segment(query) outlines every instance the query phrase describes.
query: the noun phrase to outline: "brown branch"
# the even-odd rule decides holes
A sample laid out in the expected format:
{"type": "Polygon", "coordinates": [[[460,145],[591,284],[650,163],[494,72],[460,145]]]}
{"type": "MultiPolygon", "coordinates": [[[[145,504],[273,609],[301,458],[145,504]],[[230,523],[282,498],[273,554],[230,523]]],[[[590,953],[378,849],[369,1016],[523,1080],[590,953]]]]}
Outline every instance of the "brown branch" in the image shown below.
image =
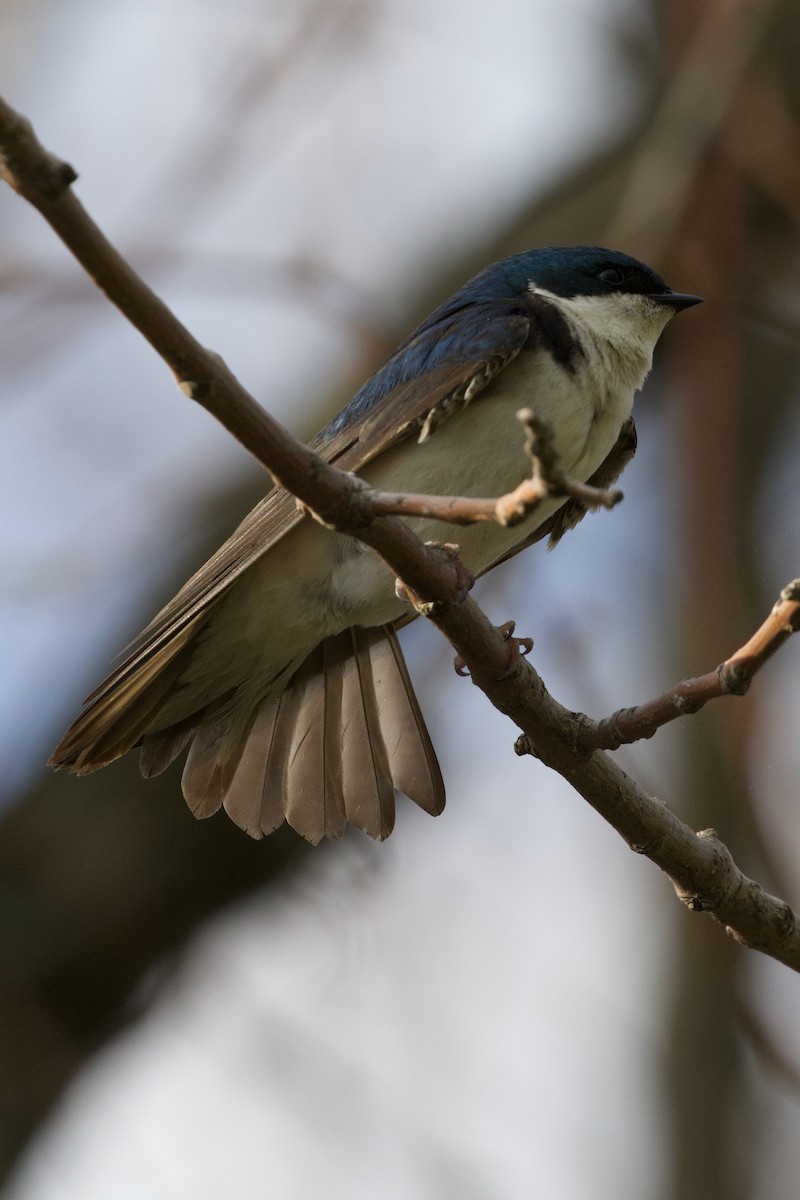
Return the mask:
{"type": "Polygon", "coordinates": [[[499,630],[494,628],[469,597],[461,604],[427,614],[443,631],[469,667],[473,680],[496,706],[524,730],[525,737],[517,740],[518,753],[531,753],[559,773],[617,830],[633,851],[643,854],[669,875],[679,899],[693,911],[709,912],[739,942],[762,951],[800,971],[800,922],[787,903],[766,894],[759,885],[744,875],[713,829],[695,833],[661,801],[650,796],[603,751],[582,755],[576,749],[584,718],[558,704],[528,661],[517,654],[499,630]]]}
{"type": "Polygon", "coordinates": [[[43,215],[100,287],[167,362],[185,392],[209,411],[260,460],[272,475],[327,521],[373,547],[400,578],[416,609],[440,628],[463,659],[474,680],[499,710],[507,714],[525,733],[525,749],[562,774],[638,853],[645,854],[670,876],[678,896],[690,909],[710,912],[737,939],[800,971],[800,926],[792,910],[743,875],[712,830],[695,833],[659,801],[647,795],[603,752],[580,753],[578,746],[585,719],[563,708],[548,694],[536,671],[519,655],[516,643],[494,627],[464,590],[469,581],[457,559],[424,546],[397,517],[378,517],[366,526],[348,517],[356,485],[351,478],[322,461],[262,410],[215,354],[200,346],[107,241],[69,189],[76,172],[42,149],[29,124],[0,101],[0,173],[43,215]]]}
{"type": "Polygon", "coordinates": [[[784,588],[769,615],[749,641],[715,669],[700,677],[683,680],[660,696],[642,705],[620,709],[609,717],[596,721],[586,719],[577,741],[578,750],[586,753],[599,749],[613,750],[623,745],[652,737],[659,728],[677,718],[695,713],[711,700],[727,695],[745,695],[755,674],[789,637],[800,630],[800,579],[795,579],[784,588]]]}

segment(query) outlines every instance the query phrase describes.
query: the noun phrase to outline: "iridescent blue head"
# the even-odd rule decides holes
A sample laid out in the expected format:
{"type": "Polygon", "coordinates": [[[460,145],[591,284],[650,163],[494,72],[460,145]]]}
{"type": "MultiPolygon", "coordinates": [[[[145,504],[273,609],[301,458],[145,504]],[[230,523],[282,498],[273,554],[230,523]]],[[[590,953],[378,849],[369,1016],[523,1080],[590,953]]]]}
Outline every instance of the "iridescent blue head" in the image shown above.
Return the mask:
{"type": "Polygon", "coordinates": [[[577,246],[573,247],[551,247],[526,251],[492,264],[467,284],[460,294],[471,293],[474,299],[489,299],[516,293],[523,295],[529,290],[531,283],[566,300],[578,296],[601,297],[616,294],[633,294],[646,296],[676,311],[700,302],[700,297],[674,292],[660,275],[644,264],[625,253],[600,247],[577,246]]]}

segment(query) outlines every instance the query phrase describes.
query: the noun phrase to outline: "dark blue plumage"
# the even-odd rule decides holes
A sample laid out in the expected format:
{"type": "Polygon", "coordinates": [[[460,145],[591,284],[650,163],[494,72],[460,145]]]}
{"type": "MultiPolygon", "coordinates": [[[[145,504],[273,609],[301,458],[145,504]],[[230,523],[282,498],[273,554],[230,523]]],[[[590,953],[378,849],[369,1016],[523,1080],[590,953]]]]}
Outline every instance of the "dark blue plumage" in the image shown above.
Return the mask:
{"type": "Polygon", "coordinates": [[[519,315],[521,307],[500,299],[465,304],[454,322],[452,313],[443,313],[435,322],[430,319],[420,326],[398,349],[379,371],[368,380],[356,394],[351,402],[327,428],[330,433],[357,426],[377,403],[400,386],[443,368],[457,368],[463,364],[486,361],[492,358],[504,359],[518,351],[524,342],[527,330],[512,318],[519,315]]]}
{"type": "MultiPolygon", "coordinates": [[[[431,313],[398,347],[390,359],[364,384],[347,407],[331,423],[323,436],[331,436],[362,421],[376,403],[400,386],[443,367],[454,367],[492,359],[504,360],[520,350],[520,328],[514,316],[532,316],[531,284],[561,297],[611,295],[614,291],[662,296],[672,291],[657,273],[627,254],[598,247],[552,247],[523,252],[499,261],[481,271],[431,313]]],[[[563,331],[556,329],[544,330],[544,337],[557,357],[568,363],[573,348],[564,344],[563,331]]]]}

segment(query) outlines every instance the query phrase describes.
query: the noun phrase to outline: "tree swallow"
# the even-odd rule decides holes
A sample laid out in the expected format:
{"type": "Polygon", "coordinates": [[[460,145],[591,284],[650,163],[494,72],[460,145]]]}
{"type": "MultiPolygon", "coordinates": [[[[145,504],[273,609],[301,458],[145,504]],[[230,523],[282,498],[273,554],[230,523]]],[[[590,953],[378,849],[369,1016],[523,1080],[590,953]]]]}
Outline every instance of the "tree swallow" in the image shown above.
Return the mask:
{"type": "MultiPolygon", "coordinates": [[[[147,778],[163,771],[188,746],[181,788],[196,817],[207,817],[220,808],[256,839],[287,822],[311,843],[340,836],[348,822],[382,840],[393,828],[395,789],[435,816],[444,806],[444,787],[435,754],[398,644],[395,627],[410,615],[387,565],[355,539],[326,530],[297,509],[292,495],[275,487],[143,631],[132,654],[93,694],[52,755],[51,765],[86,774],[141,745],[141,771],[147,778]]],[[[696,296],[673,292],[653,270],[623,253],[593,247],[532,249],[493,264],[474,277],[417,327],[312,444],[318,454],[381,490],[486,497],[507,493],[530,473],[516,411],[526,405],[551,425],[562,466],[574,478],[609,487],[636,449],[631,406],[651,367],[654,345],[673,314],[700,301],[696,296]]],[[[552,498],[513,528],[482,522],[458,530],[462,560],[476,576],[546,535],[553,543],[585,514],[579,502],[552,498]]],[[[443,522],[419,518],[409,522],[422,540],[448,540],[453,530],[443,522]]]]}

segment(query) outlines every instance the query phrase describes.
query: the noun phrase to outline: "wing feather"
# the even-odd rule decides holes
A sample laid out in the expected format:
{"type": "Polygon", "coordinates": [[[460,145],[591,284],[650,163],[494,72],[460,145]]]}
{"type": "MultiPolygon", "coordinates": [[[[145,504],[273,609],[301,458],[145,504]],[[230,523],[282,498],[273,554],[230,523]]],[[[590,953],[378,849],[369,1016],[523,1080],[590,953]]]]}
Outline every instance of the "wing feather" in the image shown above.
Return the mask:
{"type": "MultiPolygon", "coordinates": [[[[459,314],[458,339],[448,343],[449,326],[429,325],[411,337],[361,390],[350,405],[312,441],[312,449],[345,471],[357,472],[377,456],[404,439],[427,430],[426,436],[461,404],[471,403],[524,346],[530,331],[530,318],[505,304],[476,306],[471,321],[459,314]]],[[[145,662],[189,627],[196,631],[199,620],[240,575],[305,518],[291,493],[276,487],[258,503],[219,550],[184,585],[133,642],[130,655],[85,702],[90,706],[139,672],[145,662]]]]}

